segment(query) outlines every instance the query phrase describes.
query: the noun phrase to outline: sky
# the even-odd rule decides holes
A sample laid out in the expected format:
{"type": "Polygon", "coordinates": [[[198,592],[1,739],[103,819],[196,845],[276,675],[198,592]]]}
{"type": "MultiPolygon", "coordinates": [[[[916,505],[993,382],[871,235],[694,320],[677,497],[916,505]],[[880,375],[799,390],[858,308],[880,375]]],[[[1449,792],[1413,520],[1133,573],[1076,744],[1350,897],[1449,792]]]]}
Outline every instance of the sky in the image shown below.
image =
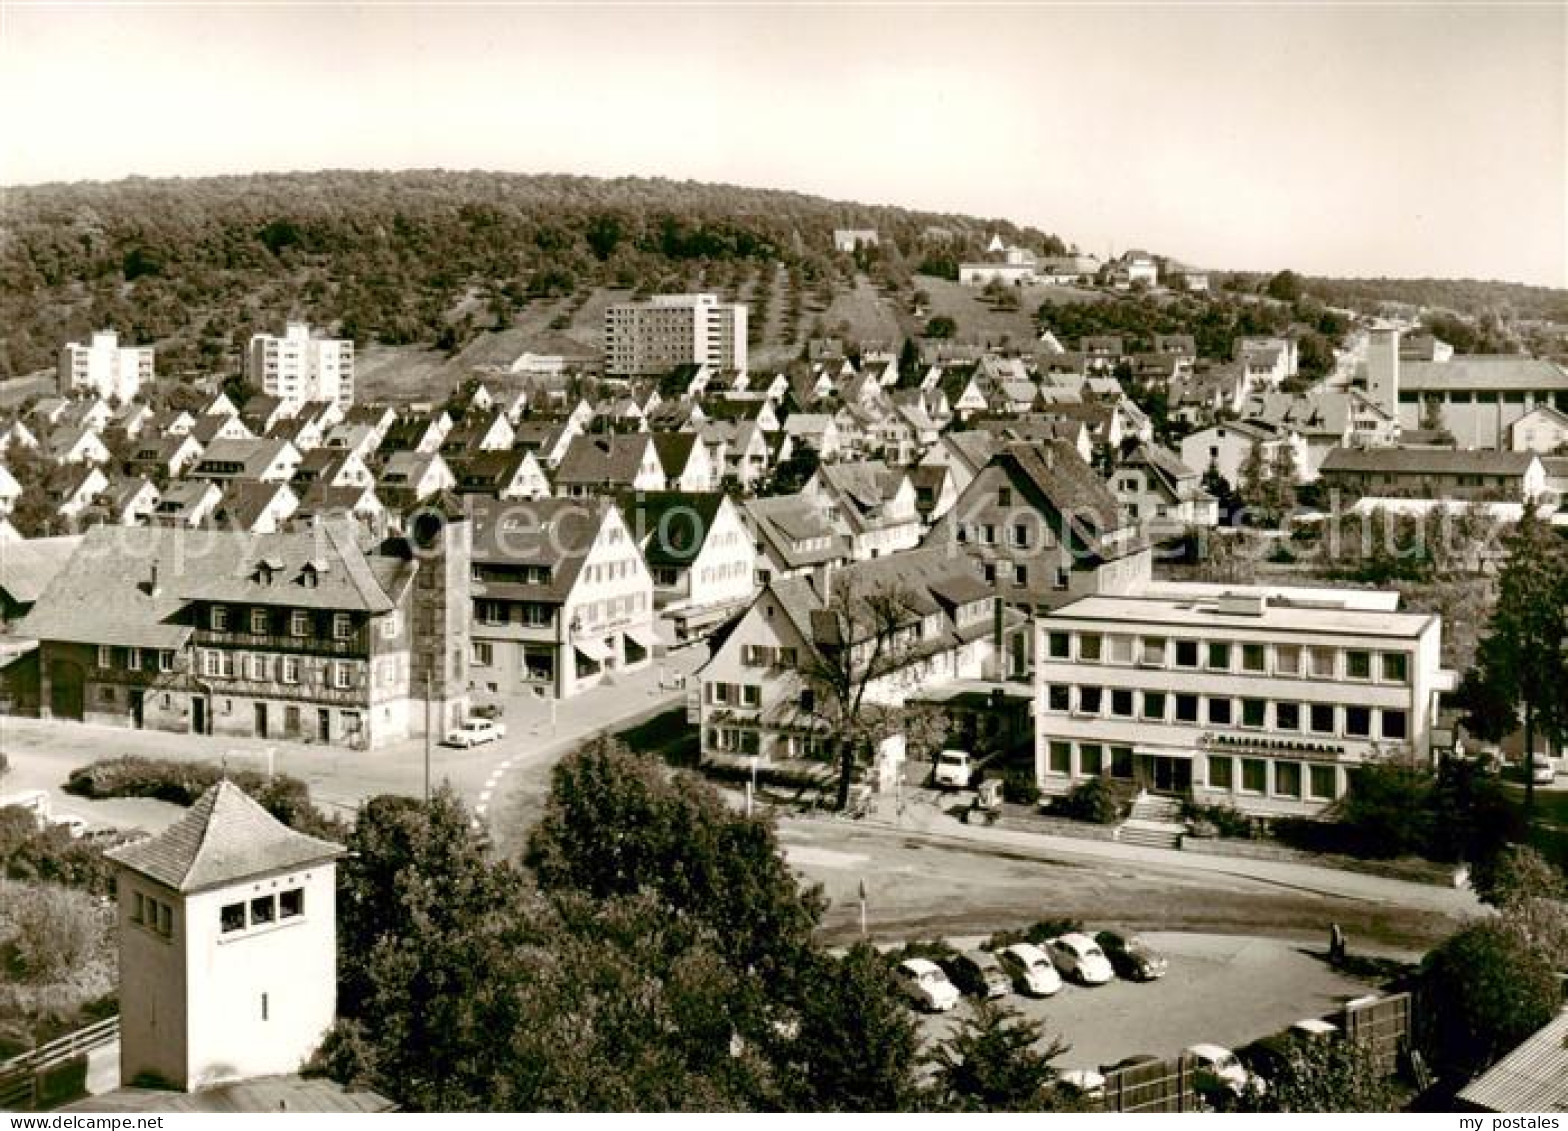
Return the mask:
{"type": "Polygon", "coordinates": [[[0,0],[0,184],[336,168],[447,168],[667,177],[790,189],[843,199],[1005,218],[1042,228],[1099,255],[1136,246],[1205,267],[1349,275],[1479,277],[1568,287],[1568,5],[1204,4],[653,4],[23,4],[0,0]]]}

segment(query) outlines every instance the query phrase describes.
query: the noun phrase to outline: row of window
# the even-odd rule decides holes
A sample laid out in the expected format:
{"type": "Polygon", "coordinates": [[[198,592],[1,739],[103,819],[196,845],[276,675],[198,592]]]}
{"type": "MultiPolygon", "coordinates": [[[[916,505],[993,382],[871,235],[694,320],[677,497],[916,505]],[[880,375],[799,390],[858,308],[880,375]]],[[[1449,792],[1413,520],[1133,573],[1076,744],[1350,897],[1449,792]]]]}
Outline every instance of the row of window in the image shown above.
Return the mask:
{"type": "MultiPolygon", "coordinates": [[[[199,650],[200,671],[204,677],[233,679],[238,678],[259,682],[281,682],[287,684],[299,684],[301,679],[301,662],[299,657],[290,655],[276,656],[268,654],[243,654],[214,649],[199,650]]],[[[324,680],[328,686],[338,689],[351,689],[355,684],[356,664],[345,661],[331,661],[326,664],[324,680]]]]}
{"type": "Polygon", "coordinates": [[[761,698],[761,684],[740,684],[715,681],[711,681],[706,684],[706,699],[709,704],[754,708],[760,706],[761,698]]]}
{"type": "Polygon", "coordinates": [[[794,668],[798,661],[798,649],[794,647],[776,647],[744,643],[741,647],[741,661],[744,666],[753,667],[777,667],[794,668]]]}
{"type": "Polygon", "coordinates": [[[479,624],[493,626],[519,624],[526,627],[549,627],[554,624],[555,606],[536,602],[511,602],[495,600],[478,599],[474,602],[475,618],[479,624]]]}
{"type": "Polygon", "coordinates": [[[144,671],[150,662],[155,662],[158,672],[173,672],[175,664],[175,653],[171,650],[145,650],[135,647],[117,648],[107,645],[99,645],[97,649],[97,668],[101,670],[114,670],[117,656],[122,662],[120,666],[126,671],[144,671]]]}
{"type": "Polygon", "coordinates": [[[173,931],[173,909],[171,905],[140,892],[133,892],[130,915],[131,922],[142,926],[166,939],[171,938],[173,931]]]}
{"type": "MultiPolygon", "coordinates": [[[[209,610],[209,628],[215,632],[241,631],[237,625],[244,624],[245,630],[252,635],[273,635],[277,612],[269,608],[255,607],[250,609],[248,618],[242,620],[236,611],[224,605],[212,605],[209,610]]],[[[315,615],[310,610],[288,610],[286,621],[289,635],[304,637],[312,635],[316,632],[315,615]]],[[[331,635],[334,640],[349,640],[353,632],[353,617],[348,613],[334,612],[331,621],[331,635]]]]}
{"type": "MultiPolygon", "coordinates": [[[[998,546],[998,526],[993,523],[972,523],[962,522],[957,525],[956,536],[959,544],[977,543],[982,546],[998,546]]],[[[1015,522],[1003,527],[1003,537],[1007,546],[1022,549],[1029,549],[1037,541],[1031,538],[1029,522],[1015,522]]],[[[1055,535],[1047,528],[1042,527],[1038,543],[1045,548],[1055,545],[1055,535]]]]}
{"type": "Polygon", "coordinates": [[[1295,677],[1407,684],[1409,680],[1409,655],[1403,652],[1377,652],[1367,649],[1341,649],[1333,646],[1205,641],[1198,639],[1052,631],[1047,634],[1047,653],[1050,659],[1095,663],[1295,677]]]}
{"type": "MultiPolygon", "coordinates": [[[[1016,587],[1021,588],[1029,586],[1030,581],[1029,567],[1020,563],[1014,563],[1010,566],[1005,562],[1000,563],[987,561],[982,561],[979,570],[981,578],[987,583],[1000,584],[1004,581],[1010,581],[1016,587]]],[[[1052,578],[1052,588],[1065,591],[1069,582],[1069,569],[1057,567],[1052,578]]]]}
{"type": "Polygon", "coordinates": [[[223,905],[220,910],[220,926],[223,936],[300,917],[304,914],[304,888],[292,888],[276,893],[270,893],[244,901],[223,905]]]}
{"type": "MultiPolygon", "coordinates": [[[[1332,801],[1339,797],[1339,771],[1332,765],[1291,760],[1211,755],[1206,758],[1206,784],[1209,788],[1237,793],[1297,800],[1332,801]]],[[[1116,779],[1131,780],[1135,775],[1133,750],[1129,747],[1055,741],[1048,744],[1046,774],[1058,777],[1095,777],[1104,774],[1116,779]]]]}
{"type": "Polygon", "coordinates": [[[1151,691],[1049,683],[1046,690],[1046,710],[1053,713],[1141,720],[1152,722],[1231,727],[1367,739],[1374,737],[1374,713],[1378,716],[1377,734],[1383,739],[1403,741],[1409,738],[1409,719],[1407,710],[1386,708],[1376,711],[1367,706],[1308,703],[1151,691]]]}

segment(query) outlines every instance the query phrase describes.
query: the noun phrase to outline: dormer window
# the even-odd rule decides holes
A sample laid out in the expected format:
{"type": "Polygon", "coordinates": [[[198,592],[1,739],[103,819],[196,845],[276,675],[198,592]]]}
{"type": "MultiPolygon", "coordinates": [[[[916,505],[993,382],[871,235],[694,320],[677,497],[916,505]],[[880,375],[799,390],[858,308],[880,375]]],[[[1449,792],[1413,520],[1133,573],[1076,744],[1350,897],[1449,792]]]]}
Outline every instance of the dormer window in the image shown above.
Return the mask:
{"type": "Polygon", "coordinates": [[[226,606],[215,605],[210,608],[209,615],[209,622],[211,630],[217,632],[227,631],[229,619],[228,614],[229,610],[226,606]]]}
{"type": "Polygon", "coordinates": [[[316,588],[319,584],[319,575],[316,567],[312,564],[307,563],[303,568],[300,575],[300,584],[306,588],[316,588]]]}

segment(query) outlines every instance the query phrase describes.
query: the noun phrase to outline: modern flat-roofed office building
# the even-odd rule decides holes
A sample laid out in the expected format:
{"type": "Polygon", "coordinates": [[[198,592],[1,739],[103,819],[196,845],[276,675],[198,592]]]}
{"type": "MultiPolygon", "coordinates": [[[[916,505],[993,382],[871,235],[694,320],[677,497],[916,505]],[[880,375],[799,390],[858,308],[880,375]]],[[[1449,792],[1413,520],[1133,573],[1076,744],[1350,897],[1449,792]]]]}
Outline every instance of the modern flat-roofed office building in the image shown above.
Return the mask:
{"type": "Polygon", "coordinates": [[[607,308],[605,326],[605,372],[607,376],[661,375],[683,365],[707,365],[719,371],[744,371],[747,366],[747,307],[743,304],[722,304],[714,294],[655,295],[646,302],[615,304],[607,308]]]}
{"type": "Polygon", "coordinates": [[[1038,621],[1036,648],[1036,769],[1043,792],[1059,795],[1093,776],[1108,775],[1152,792],[1269,815],[1314,815],[1346,793],[1350,768],[1383,756],[1430,760],[1438,693],[1453,686],[1453,673],[1440,668],[1440,616],[1397,611],[1397,594],[1362,591],[1154,584],[1134,595],[1095,595],[1070,603],[1038,621]]]}

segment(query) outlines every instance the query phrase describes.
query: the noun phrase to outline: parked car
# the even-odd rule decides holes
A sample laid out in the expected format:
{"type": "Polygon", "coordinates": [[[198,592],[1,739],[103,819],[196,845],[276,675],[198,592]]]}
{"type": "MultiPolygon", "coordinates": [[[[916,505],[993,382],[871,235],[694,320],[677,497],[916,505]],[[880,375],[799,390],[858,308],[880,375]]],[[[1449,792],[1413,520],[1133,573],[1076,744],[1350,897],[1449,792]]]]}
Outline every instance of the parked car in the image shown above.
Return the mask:
{"type": "Polygon", "coordinates": [[[505,736],[506,730],[503,724],[484,718],[470,718],[459,727],[449,732],[445,740],[447,745],[466,748],[498,740],[505,736]]]}
{"type": "Polygon", "coordinates": [[[947,749],[938,753],[933,766],[933,781],[938,788],[969,788],[973,782],[974,770],[970,756],[965,750],[947,749]]]}
{"type": "Polygon", "coordinates": [[[1072,978],[1085,985],[1102,985],[1113,979],[1114,971],[1105,954],[1094,940],[1085,933],[1073,932],[1051,940],[1047,944],[1047,951],[1054,965],[1064,976],[1072,978]]]}
{"type": "Polygon", "coordinates": [[[961,994],[938,965],[928,960],[919,958],[910,958],[900,962],[896,968],[896,980],[904,993],[917,1007],[932,1012],[946,1012],[952,1010],[958,1003],[961,994]]]}
{"type": "Polygon", "coordinates": [[[51,816],[47,822],[50,827],[63,827],[73,839],[80,839],[89,832],[89,824],[87,820],[79,815],[68,813],[59,813],[51,816]]]}
{"type": "Polygon", "coordinates": [[[1140,1065],[1157,1061],[1161,1059],[1153,1054],[1142,1053],[1129,1056],[1113,1064],[1101,1065],[1099,1071],[1102,1076],[1140,1065]]]}
{"type": "Polygon", "coordinates": [[[1136,935],[1113,930],[1107,930],[1097,933],[1094,937],[1119,977],[1137,981],[1153,980],[1164,976],[1169,968],[1166,958],[1136,935]]]}
{"type": "Polygon", "coordinates": [[[986,999],[1004,997],[1011,991],[1011,981],[995,955],[990,952],[976,949],[964,952],[948,960],[945,968],[951,980],[962,992],[986,999]]]}
{"type": "Polygon", "coordinates": [[[1093,1104],[1104,1101],[1105,1077],[1099,1072],[1088,1069],[1075,1069],[1060,1073],[1057,1078],[1057,1086],[1093,1104]]]}
{"type": "Polygon", "coordinates": [[[1051,996],[1061,990],[1062,980],[1047,954],[1041,948],[1029,943],[1015,943],[997,951],[997,957],[1004,969],[1013,977],[1014,985],[1022,992],[1030,996],[1039,997],[1051,996]]]}
{"type": "Polygon", "coordinates": [[[1214,1044],[1202,1043],[1191,1046],[1185,1051],[1194,1058],[1196,1073],[1195,1086],[1200,1093],[1211,1094],[1222,1091],[1238,1096],[1256,1087],[1253,1076],[1231,1050],[1214,1044]]]}
{"type": "Polygon", "coordinates": [[[1547,757],[1537,754],[1533,760],[1531,773],[1533,785],[1552,785],[1556,777],[1556,769],[1554,763],[1547,757]]]}

